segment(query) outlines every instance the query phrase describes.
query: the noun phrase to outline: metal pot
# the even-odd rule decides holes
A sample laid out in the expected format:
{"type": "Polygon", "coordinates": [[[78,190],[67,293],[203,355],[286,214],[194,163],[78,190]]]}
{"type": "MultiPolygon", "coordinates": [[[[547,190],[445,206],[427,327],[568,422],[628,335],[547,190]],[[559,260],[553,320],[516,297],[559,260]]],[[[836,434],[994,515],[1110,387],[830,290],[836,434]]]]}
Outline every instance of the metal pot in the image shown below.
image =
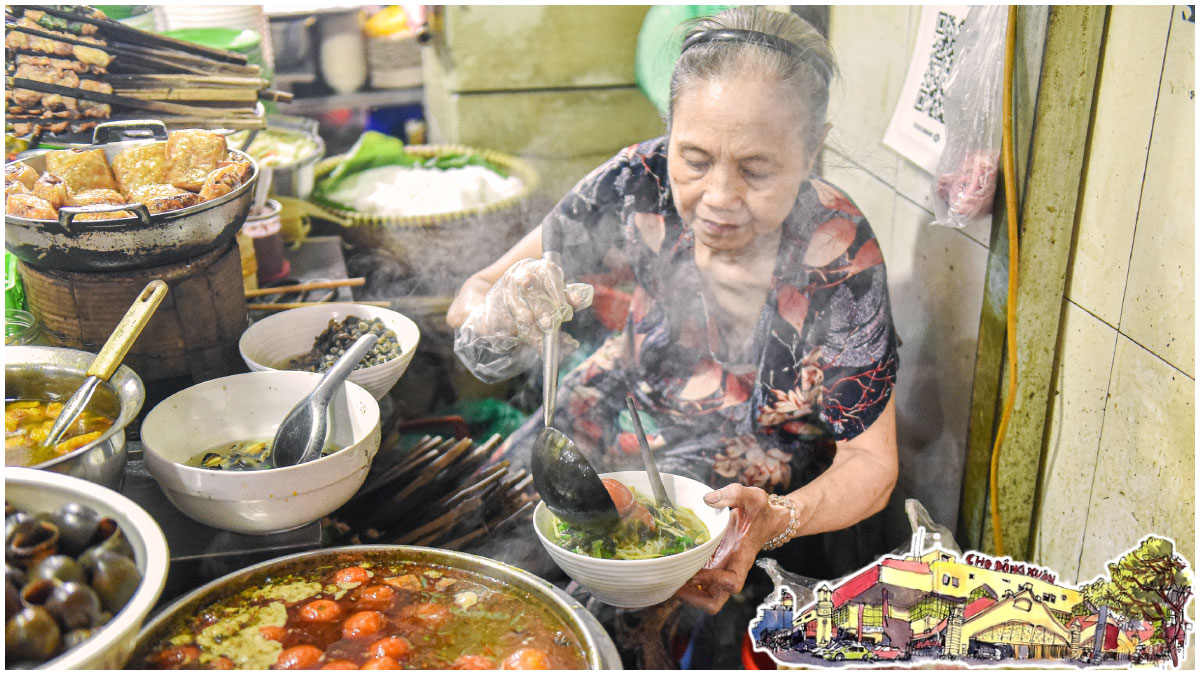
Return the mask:
{"type": "MultiPolygon", "coordinates": [[[[307,199],[314,189],[316,164],[324,158],[326,146],[319,133],[319,123],[313,119],[288,115],[270,115],[267,120],[267,129],[298,134],[305,136],[315,143],[315,147],[307,154],[294,162],[283,164],[272,164],[272,176],[271,195],[307,199]]],[[[246,151],[257,132],[250,131],[245,142],[238,146],[239,150],[246,151]]]]}
{"type": "MultiPolygon", "coordinates": [[[[36,267],[73,271],[112,271],[157,266],[197,256],[230,241],[244,222],[252,203],[253,189],[259,174],[257,163],[242,151],[230,150],[234,157],[251,162],[252,172],[250,178],[230,194],[183,209],[154,214],[150,214],[144,205],[102,205],[61,208],[58,221],[31,219],[5,215],[6,234],[5,247],[20,259],[36,267]],[[133,217],[99,221],[74,221],[79,213],[113,212],[121,210],[134,212],[133,217]]],[[[101,123],[95,130],[94,144],[83,149],[102,148],[110,162],[115,155],[128,148],[167,139],[166,128],[161,121],[151,121],[101,123]],[[143,138],[126,140],[137,133],[143,138]]],[[[39,155],[20,160],[40,173],[45,170],[45,158],[39,155]]]]}
{"type": "Polygon", "coordinates": [[[480,574],[505,583],[541,603],[573,629],[582,642],[588,664],[593,669],[621,669],[621,661],[615,645],[596,619],[580,604],[555,586],[523,570],[493,560],[459,552],[421,547],[376,545],[345,547],[313,551],[283,557],[257,564],[213,581],[181,598],[155,616],[139,634],[130,667],[142,668],[151,649],[190,623],[193,618],[210,604],[264,583],[268,580],[329,565],[357,564],[364,561],[425,563],[456,568],[480,574]]]}
{"type": "MultiPolygon", "coordinates": [[[[87,409],[115,418],[114,424],[97,439],[65,455],[32,467],[82,478],[119,491],[121,486],[127,456],[125,428],[140,411],[145,397],[145,389],[139,376],[127,366],[120,366],[107,383],[100,383],[87,409]]],[[[5,399],[67,400],[83,382],[95,355],[81,350],[39,346],[14,346],[5,348],[5,399]]]]}

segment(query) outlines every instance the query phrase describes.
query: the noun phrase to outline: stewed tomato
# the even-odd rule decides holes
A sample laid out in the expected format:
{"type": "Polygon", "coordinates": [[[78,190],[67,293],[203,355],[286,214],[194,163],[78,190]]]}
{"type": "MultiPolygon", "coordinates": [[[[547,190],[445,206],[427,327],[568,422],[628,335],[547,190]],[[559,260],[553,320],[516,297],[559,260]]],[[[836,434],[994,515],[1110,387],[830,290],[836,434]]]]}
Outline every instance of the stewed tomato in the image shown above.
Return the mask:
{"type": "Polygon", "coordinates": [[[411,645],[405,638],[396,636],[379,639],[368,648],[368,654],[374,656],[387,656],[396,659],[401,659],[410,651],[411,645]]]}
{"type": "Polygon", "coordinates": [[[339,619],[342,615],[342,610],[338,603],[332,600],[326,599],[319,599],[308,603],[300,610],[300,618],[305,621],[312,622],[326,622],[339,619]]]}
{"type": "Polygon", "coordinates": [[[342,569],[335,573],[334,578],[334,583],[340,584],[365,583],[371,579],[371,572],[360,566],[350,566],[342,569]]]}
{"type": "Polygon", "coordinates": [[[356,604],[359,608],[385,611],[390,608],[396,597],[396,592],[388,586],[376,584],[362,587],[357,595],[356,604]]]}
{"type": "Polygon", "coordinates": [[[380,631],[386,623],[386,618],[382,613],[375,611],[362,611],[354,614],[347,618],[342,626],[343,636],[348,639],[354,639],[371,635],[380,631]]]}
{"type": "Polygon", "coordinates": [[[275,666],[281,669],[297,669],[302,670],[311,669],[316,665],[323,655],[323,651],[316,646],[304,644],[286,649],[278,656],[275,666]]]}
{"type": "Polygon", "coordinates": [[[545,652],[539,649],[531,648],[524,648],[515,652],[503,661],[503,669],[515,669],[524,670],[535,669],[542,670],[551,668],[549,657],[545,652]]]}
{"type": "Polygon", "coordinates": [[[375,657],[369,660],[360,667],[361,670],[396,670],[401,668],[400,664],[393,658],[385,656],[375,657]]]}

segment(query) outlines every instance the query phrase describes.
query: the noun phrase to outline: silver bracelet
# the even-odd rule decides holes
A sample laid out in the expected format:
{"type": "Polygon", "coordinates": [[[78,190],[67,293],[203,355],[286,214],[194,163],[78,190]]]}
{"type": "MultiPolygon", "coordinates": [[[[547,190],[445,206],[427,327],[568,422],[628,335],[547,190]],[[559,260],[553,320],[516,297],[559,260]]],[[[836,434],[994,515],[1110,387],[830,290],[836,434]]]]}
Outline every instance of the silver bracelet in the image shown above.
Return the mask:
{"type": "Polygon", "coordinates": [[[789,521],[785,530],[766,542],[761,550],[767,551],[777,549],[795,537],[799,529],[800,524],[799,517],[799,509],[791,499],[771,493],[768,497],[768,504],[786,507],[789,511],[789,521]]]}

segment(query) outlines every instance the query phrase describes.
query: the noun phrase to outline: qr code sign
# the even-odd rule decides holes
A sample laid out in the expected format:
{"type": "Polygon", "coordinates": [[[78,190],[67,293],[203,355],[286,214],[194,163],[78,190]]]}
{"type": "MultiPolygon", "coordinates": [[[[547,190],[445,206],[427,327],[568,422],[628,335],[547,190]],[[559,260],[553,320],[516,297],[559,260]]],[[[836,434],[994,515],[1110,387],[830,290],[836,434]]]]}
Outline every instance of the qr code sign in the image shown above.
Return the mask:
{"type": "Polygon", "coordinates": [[[914,103],[914,108],[940,123],[944,124],[944,87],[948,79],[950,70],[954,60],[956,39],[963,22],[947,12],[939,12],[937,19],[933,43],[931,47],[928,66],[923,76],[914,103]]]}

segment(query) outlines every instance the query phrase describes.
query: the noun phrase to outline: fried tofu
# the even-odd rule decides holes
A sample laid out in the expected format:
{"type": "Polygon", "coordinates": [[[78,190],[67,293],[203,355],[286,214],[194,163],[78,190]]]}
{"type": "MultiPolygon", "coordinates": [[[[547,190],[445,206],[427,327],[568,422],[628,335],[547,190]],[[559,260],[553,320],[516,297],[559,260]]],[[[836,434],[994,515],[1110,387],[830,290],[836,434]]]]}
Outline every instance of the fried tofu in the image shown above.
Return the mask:
{"type": "Polygon", "coordinates": [[[224,196],[239,188],[250,174],[250,164],[246,162],[231,162],[217,168],[208,174],[199,193],[202,199],[206,201],[224,196]]]}
{"type": "Polygon", "coordinates": [[[96,189],[71,194],[68,204],[70,206],[87,206],[101,204],[106,204],[117,205],[129,203],[129,200],[123,195],[117,191],[105,189],[96,189]]]}
{"type": "Polygon", "coordinates": [[[41,198],[48,202],[55,210],[67,204],[69,198],[66,185],[62,178],[49,172],[44,172],[30,189],[31,194],[41,198]]]}
{"type": "Polygon", "coordinates": [[[57,220],[58,216],[57,212],[46,200],[31,194],[13,194],[7,196],[5,202],[6,214],[11,216],[30,219],[49,220],[57,220]]]}
{"type": "Polygon", "coordinates": [[[46,170],[61,177],[72,192],[80,192],[95,189],[105,189],[116,190],[118,186],[108,164],[106,156],[103,150],[97,148],[88,150],[79,150],[75,149],[52,151],[45,154],[46,170]]]}
{"type": "Polygon", "coordinates": [[[127,196],[135,189],[146,185],[166,183],[166,142],[157,142],[152,144],[136,146],[122,151],[112,158],[111,167],[120,191],[127,196]]]}
{"type": "Polygon", "coordinates": [[[227,144],[224,136],[211,131],[197,129],[173,131],[169,133],[166,145],[166,182],[176,187],[194,192],[199,192],[208,174],[215,169],[227,154],[227,144]]]}
{"type": "Polygon", "coordinates": [[[186,208],[202,202],[202,198],[196,193],[181,189],[169,184],[148,184],[130,191],[129,198],[133,201],[144,204],[152,214],[186,208]]]}
{"type": "Polygon", "coordinates": [[[21,182],[27,189],[31,189],[39,176],[37,171],[20,161],[17,161],[5,166],[5,181],[6,185],[10,182],[15,180],[21,182]]]}

